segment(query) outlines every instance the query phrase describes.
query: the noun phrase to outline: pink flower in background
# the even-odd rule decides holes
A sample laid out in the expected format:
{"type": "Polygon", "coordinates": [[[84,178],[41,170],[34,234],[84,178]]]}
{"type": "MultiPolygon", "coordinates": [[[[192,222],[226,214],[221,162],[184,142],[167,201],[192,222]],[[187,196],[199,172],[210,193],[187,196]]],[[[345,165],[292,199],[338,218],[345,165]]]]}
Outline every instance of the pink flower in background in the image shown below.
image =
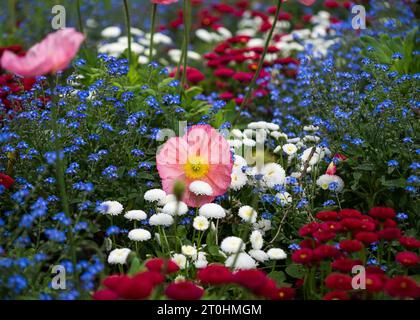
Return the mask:
{"type": "Polygon", "coordinates": [[[182,181],[186,186],[183,200],[188,206],[197,207],[210,202],[217,196],[223,195],[231,184],[231,174],[233,163],[228,142],[214,128],[209,125],[196,125],[191,127],[183,137],[174,137],[169,139],[158,152],[156,159],[158,172],[162,180],[162,187],[168,193],[173,193],[173,188],[176,181],[182,181]],[[195,181],[201,181],[208,184],[211,188],[211,194],[204,192],[200,195],[191,191],[190,184],[195,181]]]}
{"type": "Polygon", "coordinates": [[[67,28],[55,32],[48,35],[45,39],[31,47],[25,56],[19,56],[10,51],[5,51],[1,59],[0,65],[5,69],[15,74],[25,77],[33,77],[64,70],[77,53],[81,44],[85,38],[83,34],[78,32],[72,28],[67,28]]]}
{"type": "Polygon", "coordinates": [[[152,3],[157,4],[161,4],[166,5],[178,2],[178,0],[151,0],[152,3]]]}
{"type": "Polygon", "coordinates": [[[309,6],[313,5],[316,1],[317,0],[299,0],[299,2],[307,6],[309,6]]]}

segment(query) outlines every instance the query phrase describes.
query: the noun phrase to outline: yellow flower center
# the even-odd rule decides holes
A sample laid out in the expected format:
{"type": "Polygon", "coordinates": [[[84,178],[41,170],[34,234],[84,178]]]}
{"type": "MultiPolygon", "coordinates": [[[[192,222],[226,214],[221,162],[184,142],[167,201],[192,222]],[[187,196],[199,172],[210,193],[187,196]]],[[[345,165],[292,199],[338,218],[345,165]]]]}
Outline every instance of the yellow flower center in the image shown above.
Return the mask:
{"type": "Polygon", "coordinates": [[[325,190],[328,189],[329,185],[327,183],[323,183],[321,186],[321,188],[325,190]]]}
{"type": "Polygon", "coordinates": [[[209,165],[205,159],[203,157],[199,156],[189,156],[187,162],[184,166],[185,173],[187,177],[187,178],[194,179],[194,180],[203,178],[208,173],[209,169],[209,165]]]}

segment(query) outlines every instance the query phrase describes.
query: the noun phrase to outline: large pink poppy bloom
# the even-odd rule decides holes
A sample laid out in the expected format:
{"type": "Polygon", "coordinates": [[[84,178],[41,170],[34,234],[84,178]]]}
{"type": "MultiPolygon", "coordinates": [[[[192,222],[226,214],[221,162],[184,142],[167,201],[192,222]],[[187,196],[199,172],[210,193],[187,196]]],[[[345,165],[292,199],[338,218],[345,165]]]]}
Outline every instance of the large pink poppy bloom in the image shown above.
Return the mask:
{"type": "Polygon", "coordinates": [[[223,195],[231,184],[231,175],[233,163],[229,145],[225,138],[209,125],[196,125],[191,127],[183,137],[173,137],[168,140],[158,152],[156,159],[158,172],[162,180],[162,187],[168,193],[173,193],[173,188],[176,181],[181,181],[186,185],[183,201],[189,206],[194,207],[198,207],[206,203],[212,202],[216,196],[223,195]],[[189,190],[189,186],[192,182],[197,180],[206,182],[211,186],[213,191],[212,195],[196,195],[189,190]]]}
{"type": "Polygon", "coordinates": [[[161,4],[166,5],[171,4],[179,1],[177,0],[151,0],[152,3],[157,4],[161,4]]]}
{"type": "Polygon", "coordinates": [[[72,28],[66,28],[49,34],[45,39],[31,47],[25,56],[20,56],[10,51],[5,51],[1,59],[0,64],[3,68],[15,74],[25,77],[33,77],[64,70],[77,53],[81,44],[85,38],[83,34],[78,32],[72,28]]]}

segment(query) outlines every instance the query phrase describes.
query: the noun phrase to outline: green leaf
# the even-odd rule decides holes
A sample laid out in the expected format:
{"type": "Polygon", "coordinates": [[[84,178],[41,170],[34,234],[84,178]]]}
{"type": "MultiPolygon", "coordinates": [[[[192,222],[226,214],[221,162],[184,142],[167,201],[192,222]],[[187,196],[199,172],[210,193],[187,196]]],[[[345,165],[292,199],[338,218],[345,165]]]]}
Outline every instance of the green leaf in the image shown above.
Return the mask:
{"type": "Polygon", "coordinates": [[[284,272],[282,271],[273,271],[269,273],[268,276],[275,281],[276,281],[277,285],[281,286],[284,282],[286,280],[286,276],[284,272]]]}
{"type": "Polygon", "coordinates": [[[303,265],[297,264],[291,264],[285,268],[287,269],[285,270],[288,275],[294,278],[300,279],[304,278],[305,274],[305,270],[306,271],[303,265]]]}
{"type": "Polygon", "coordinates": [[[135,257],[131,260],[131,264],[128,273],[130,275],[134,275],[140,272],[142,268],[142,264],[141,264],[139,259],[136,257],[135,257]]]}

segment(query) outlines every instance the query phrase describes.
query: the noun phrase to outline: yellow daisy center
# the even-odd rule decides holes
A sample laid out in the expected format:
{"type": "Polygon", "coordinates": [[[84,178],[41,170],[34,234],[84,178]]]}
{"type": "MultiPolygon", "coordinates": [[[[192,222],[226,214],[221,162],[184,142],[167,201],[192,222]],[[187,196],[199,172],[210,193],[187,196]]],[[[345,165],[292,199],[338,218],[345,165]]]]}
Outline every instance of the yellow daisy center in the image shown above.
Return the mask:
{"type": "Polygon", "coordinates": [[[187,178],[194,179],[200,179],[204,177],[208,173],[209,169],[209,165],[205,159],[203,157],[199,156],[190,156],[184,166],[185,173],[187,177],[187,178]]]}

